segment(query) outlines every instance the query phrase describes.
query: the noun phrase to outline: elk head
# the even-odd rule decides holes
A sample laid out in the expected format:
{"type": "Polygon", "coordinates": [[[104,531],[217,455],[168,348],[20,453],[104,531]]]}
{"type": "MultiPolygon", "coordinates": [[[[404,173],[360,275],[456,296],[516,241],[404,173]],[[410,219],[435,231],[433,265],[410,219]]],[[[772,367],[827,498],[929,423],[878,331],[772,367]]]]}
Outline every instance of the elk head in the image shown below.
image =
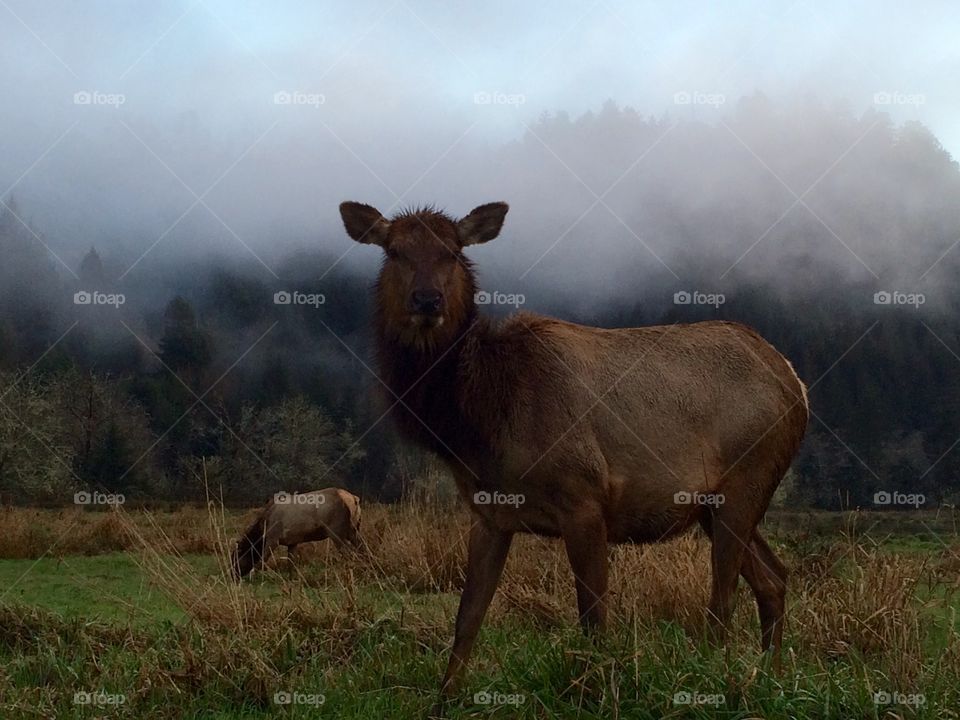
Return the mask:
{"type": "Polygon", "coordinates": [[[404,212],[387,221],[374,207],[356,202],[345,202],[340,205],[340,212],[348,235],[357,242],[379,245],[386,254],[377,285],[377,313],[381,331],[402,344],[423,348],[436,348],[453,339],[475,312],[474,297],[476,286],[470,262],[462,253],[464,247],[493,240],[499,233],[508,209],[507,203],[492,203],[479,206],[462,219],[456,220],[431,208],[404,212]]]}

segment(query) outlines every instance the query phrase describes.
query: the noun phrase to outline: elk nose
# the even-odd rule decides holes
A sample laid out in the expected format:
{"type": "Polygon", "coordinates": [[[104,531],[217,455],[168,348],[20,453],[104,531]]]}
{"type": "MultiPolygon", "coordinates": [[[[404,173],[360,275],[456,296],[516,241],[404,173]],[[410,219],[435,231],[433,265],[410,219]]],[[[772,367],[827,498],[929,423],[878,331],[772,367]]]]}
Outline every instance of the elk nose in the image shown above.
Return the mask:
{"type": "Polygon", "coordinates": [[[415,290],[412,294],[412,304],[415,311],[419,313],[428,314],[435,314],[439,312],[442,301],[442,294],[437,290],[415,290]]]}

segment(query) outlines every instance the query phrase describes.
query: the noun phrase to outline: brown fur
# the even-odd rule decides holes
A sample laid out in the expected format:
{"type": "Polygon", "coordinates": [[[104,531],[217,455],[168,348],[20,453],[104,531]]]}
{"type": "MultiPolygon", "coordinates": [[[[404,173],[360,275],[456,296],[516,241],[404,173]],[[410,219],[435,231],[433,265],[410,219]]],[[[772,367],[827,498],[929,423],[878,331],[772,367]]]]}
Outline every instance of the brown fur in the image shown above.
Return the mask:
{"type": "Polygon", "coordinates": [[[359,497],[339,488],[328,489],[285,496],[286,502],[277,502],[277,496],[272,497],[240,538],[231,556],[231,566],[236,580],[245,577],[256,567],[262,567],[277,547],[283,544],[291,557],[299,543],[318,541],[331,538],[338,547],[347,542],[358,545],[361,514],[359,497]]]}
{"type": "Polygon", "coordinates": [[[588,630],[606,623],[607,542],[652,542],[672,537],[699,523],[713,540],[713,587],[709,615],[720,638],[729,619],[738,576],[742,574],[754,591],[761,619],[763,647],[780,651],[786,570],[756,531],[772,496],[798,449],[809,420],[805,389],[787,360],[750,328],[729,321],[627,329],[598,329],[522,312],[499,324],[479,316],[474,301],[475,279],[462,247],[495,238],[507,209],[504,204],[484,205],[458,222],[432,209],[403,214],[389,222],[370,206],[344,202],[340,209],[348,232],[355,239],[380,245],[387,254],[376,289],[376,337],[381,375],[398,405],[397,418],[404,436],[444,457],[474,515],[466,580],[456,626],[454,649],[442,687],[448,691],[460,676],[500,576],[513,533],[528,532],[563,538],[572,567],[582,623],[588,630]],[[416,311],[415,290],[442,293],[439,317],[416,311]],[[476,503],[476,493],[524,494],[526,501],[517,506],[476,503]],[[678,503],[676,493],[703,493],[724,503],[708,505],[678,503]]]}

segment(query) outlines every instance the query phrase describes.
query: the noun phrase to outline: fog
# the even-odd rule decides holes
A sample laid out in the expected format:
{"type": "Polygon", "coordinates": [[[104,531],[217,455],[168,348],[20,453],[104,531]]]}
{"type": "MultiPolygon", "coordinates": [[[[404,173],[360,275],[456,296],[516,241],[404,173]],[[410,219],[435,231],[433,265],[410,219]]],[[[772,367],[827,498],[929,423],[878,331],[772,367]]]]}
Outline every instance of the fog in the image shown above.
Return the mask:
{"type": "Polygon", "coordinates": [[[89,441],[59,463],[64,487],[100,483],[145,497],[199,498],[195,469],[211,458],[235,502],[257,502],[275,489],[261,459],[255,483],[234,466],[233,431],[311,405],[367,454],[348,481],[390,499],[421,473],[403,445],[390,435],[374,397],[381,384],[371,367],[370,288],[381,251],[348,240],[336,209],[343,199],[371,203],[387,214],[431,203],[458,217],[485,202],[504,200],[511,205],[501,237],[466,252],[476,262],[481,288],[515,300],[484,307],[490,315],[522,308],[608,328],[728,318],[749,324],[786,355],[809,386],[815,414],[788,493],[793,501],[821,508],[870,501],[879,488],[910,488],[955,504],[960,470],[955,427],[960,423],[960,323],[960,200],[957,11],[945,3],[906,8],[890,3],[675,3],[431,4],[409,0],[332,4],[198,1],[156,3],[0,0],[0,372],[17,374],[2,408],[0,435],[18,447],[24,425],[45,438],[0,477],[0,491],[29,502],[61,497],[37,459],[81,436],[63,408],[81,376],[112,402],[94,446],[89,441]],[[326,300],[314,305],[286,304],[275,299],[290,290],[326,300]],[[198,413],[192,387],[208,392],[211,406],[198,413]],[[137,479],[123,471],[151,453],[137,479]],[[134,428],[120,443],[113,428],[134,428]]]}
{"type": "Polygon", "coordinates": [[[503,237],[472,252],[489,281],[505,290],[564,295],[581,304],[636,293],[638,285],[676,287],[706,279],[716,289],[759,277],[779,287],[809,286],[812,265],[830,277],[935,292],[958,236],[957,171],[948,153],[960,147],[955,86],[957,13],[946,4],[921,12],[891,4],[739,3],[719,9],[708,3],[647,4],[573,3],[518,9],[511,4],[356,3],[348,5],[188,2],[138,6],[117,2],[8,2],[0,6],[0,144],[0,197],[35,231],[64,275],[75,273],[82,254],[94,245],[131,287],[160,267],[219,257],[252,262],[269,278],[296,249],[321,250],[342,267],[371,268],[377,252],[352,245],[341,230],[336,208],[344,198],[369,202],[388,214],[404,206],[433,202],[458,216],[484,201],[505,200],[512,206],[503,237]]]}

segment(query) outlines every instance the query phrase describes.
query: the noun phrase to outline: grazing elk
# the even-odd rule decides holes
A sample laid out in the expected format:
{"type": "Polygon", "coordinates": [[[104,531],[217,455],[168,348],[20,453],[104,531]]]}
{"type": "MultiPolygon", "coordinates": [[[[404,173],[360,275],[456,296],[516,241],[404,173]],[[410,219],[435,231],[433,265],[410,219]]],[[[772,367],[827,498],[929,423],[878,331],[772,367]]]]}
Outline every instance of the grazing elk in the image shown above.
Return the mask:
{"type": "Polygon", "coordinates": [[[781,645],[787,571],[757,530],[774,492],[800,446],[808,419],[807,392],[788,361],[752,329],[729,321],[622,329],[597,329],[523,312],[498,324],[479,315],[475,303],[476,281],[463,248],[497,238],[509,207],[504,202],[481,205],[459,221],[431,208],[405,212],[389,220],[371,206],[347,201],[339,206],[347,234],[356,241],[380,246],[386,254],[375,290],[375,335],[380,371],[394,401],[402,434],[445,459],[472,514],[465,584],[456,621],[454,644],[441,690],[447,695],[459,680],[501,575],[513,535],[521,531],[562,538],[573,572],[581,622],[587,630],[605,625],[608,583],[607,543],[648,543],[673,537],[699,522],[712,541],[712,589],[708,612],[716,638],[723,640],[740,574],[753,590],[759,611],[763,649],[772,648],[776,659],[781,645]],[[523,503],[499,504],[496,499],[521,499],[523,503]]]}
{"type": "Polygon", "coordinates": [[[241,536],[231,554],[231,567],[234,578],[240,580],[258,567],[262,567],[278,546],[285,545],[291,562],[298,544],[330,539],[339,547],[347,543],[360,546],[359,530],[361,517],[360,498],[340,488],[327,489],[294,494],[282,493],[274,495],[241,536]]]}

